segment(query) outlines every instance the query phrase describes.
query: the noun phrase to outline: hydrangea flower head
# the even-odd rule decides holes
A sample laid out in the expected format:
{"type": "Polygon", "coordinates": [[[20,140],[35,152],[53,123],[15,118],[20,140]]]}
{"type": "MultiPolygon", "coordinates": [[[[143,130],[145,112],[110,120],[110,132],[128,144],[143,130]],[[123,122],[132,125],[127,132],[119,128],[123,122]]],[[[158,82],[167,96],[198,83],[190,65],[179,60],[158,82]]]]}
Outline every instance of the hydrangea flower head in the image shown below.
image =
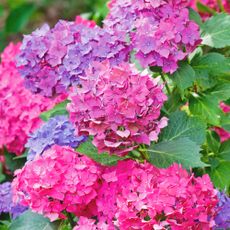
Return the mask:
{"type": "Polygon", "coordinates": [[[73,126],[69,121],[67,116],[62,115],[60,116],[56,116],[49,119],[48,122],[43,125],[32,134],[31,134],[26,146],[29,150],[27,158],[29,160],[33,160],[35,156],[35,155],[39,155],[41,154],[52,146],[56,144],[60,146],[69,146],[73,148],[75,148],[82,142],[86,140],[86,136],[75,136],[74,131],[75,133],[75,130],[73,126]]]}
{"type": "Polygon", "coordinates": [[[99,218],[115,225],[120,229],[127,230],[131,228],[136,229],[210,229],[215,225],[214,217],[216,212],[215,207],[218,201],[216,192],[207,174],[202,177],[196,178],[178,165],[173,165],[166,169],[158,169],[149,163],[141,164],[130,160],[119,162],[117,166],[106,170],[102,176],[104,180],[103,184],[98,194],[97,205],[98,206],[99,218]]]}
{"type": "Polygon", "coordinates": [[[54,145],[49,149],[44,152],[42,156],[37,156],[33,161],[29,161],[24,167],[16,172],[16,177],[13,182],[12,186],[13,186],[14,201],[28,207],[33,211],[42,214],[47,217],[52,221],[61,218],[65,218],[64,211],[75,214],[77,216],[92,216],[95,212],[95,202],[94,200],[97,195],[97,190],[100,185],[99,177],[101,169],[99,166],[90,159],[77,153],[71,148],[54,145]]]}
{"type": "Polygon", "coordinates": [[[186,6],[188,1],[182,0],[173,1],[169,0],[146,1],[144,0],[112,0],[109,4],[110,11],[108,16],[104,22],[104,27],[107,28],[107,27],[111,28],[115,31],[125,35],[130,38],[130,45],[136,52],[136,57],[143,67],[152,66],[157,66],[162,67],[163,71],[169,73],[175,72],[178,67],[178,61],[183,59],[200,43],[199,28],[196,24],[189,19],[189,12],[186,6]]]}
{"type": "Polygon", "coordinates": [[[3,213],[9,213],[11,214],[13,219],[14,219],[26,210],[27,208],[24,207],[18,204],[14,204],[12,200],[11,182],[6,182],[1,184],[0,185],[0,215],[3,213]]]}
{"type": "Polygon", "coordinates": [[[69,98],[71,103],[66,106],[70,114],[70,119],[74,124],[76,128],[76,135],[83,135],[85,134],[94,136],[93,144],[98,148],[99,152],[105,151],[118,154],[124,154],[135,148],[139,144],[145,144],[149,145],[151,141],[157,141],[160,130],[167,125],[167,118],[159,119],[160,114],[160,110],[164,102],[167,98],[162,90],[163,86],[158,84],[158,79],[153,79],[146,73],[140,74],[133,65],[125,63],[119,66],[113,67],[106,61],[99,63],[94,63],[92,67],[87,71],[87,77],[81,77],[81,84],[78,89],[71,91],[69,98]]]}
{"type": "Polygon", "coordinates": [[[226,229],[230,228],[230,198],[223,192],[218,192],[219,202],[217,206],[217,213],[218,213],[215,219],[216,225],[216,229],[226,229]]]}
{"type": "Polygon", "coordinates": [[[15,65],[15,57],[19,52],[20,44],[15,45],[11,43],[4,51],[1,56],[0,73],[0,142],[0,149],[3,149],[5,146],[9,152],[15,153],[18,155],[22,153],[29,134],[30,133],[40,126],[42,122],[39,116],[41,113],[52,108],[54,105],[64,99],[62,95],[55,100],[51,100],[39,95],[34,95],[24,87],[24,82],[22,78],[21,78],[15,65]]]}
{"type": "Polygon", "coordinates": [[[26,87],[34,93],[39,93],[48,97],[51,97],[67,91],[69,86],[77,84],[79,80],[78,75],[84,75],[87,66],[94,61],[101,61],[107,59],[111,61],[111,63],[116,64],[127,60],[129,51],[125,42],[120,36],[108,30],[104,30],[97,26],[85,21],[78,17],[75,22],[59,21],[52,30],[48,25],[45,25],[31,34],[24,37],[20,54],[18,58],[18,64],[21,74],[25,79],[26,87]]]}

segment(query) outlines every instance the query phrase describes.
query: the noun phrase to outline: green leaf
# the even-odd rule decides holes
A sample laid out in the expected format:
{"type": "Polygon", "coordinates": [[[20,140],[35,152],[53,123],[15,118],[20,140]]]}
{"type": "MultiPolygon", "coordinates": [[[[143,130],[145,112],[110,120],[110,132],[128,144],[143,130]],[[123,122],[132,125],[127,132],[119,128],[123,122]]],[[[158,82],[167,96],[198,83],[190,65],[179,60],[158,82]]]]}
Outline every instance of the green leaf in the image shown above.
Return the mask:
{"type": "Polygon", "coordinates": [[[176,84],[179,90],[181,95],[184,96],[184,90],[192,86],[195,80],[195,72],[191,66],[186,63],[182,63],[176,72],[172,75],[172,79],[176,84]]]}
{"type": "Polygon", "coordinates": [[[6,225],[4,225],[0,224],[0,230],[9,230],[8,226],[6,225]]]}
{"type": "Polygon", "coordinates": [[[180,107],[184,105],[184,103],[181,98],[179,91],[176,87],[170,95],[168,95],[168,100],[165,102],[164,107],[167,111],[169,113],[177,111],[180,107]]]}
{"type": "Polygon", "coordinates": [[[218,48],[223,48],[229,46],[230,46],[230,15],[222,13],[223,14],[218,14],[212,17],[205,22],[203,27],[202,36],[202,40],[203,38],[202,44],[207,45],[211,47],[218,48]]]}
{"type": "Polygon", "coordinates": [[[225,160],[230,162],[230,140],[223,142],[220,147],[219,152],[219,157],[225,160]]]}
{"type": "Polygon", "coordinates": [[[177,139],[186,137],[193,141],[199,145],[201,145],[205,140],[206,123],[197,117],[190,117],[184,112],[179,112],[179,111],[171,114],[169,118],[169,122],[168,126],[164,129],[160,138],[161,140],[166,141],[177,140],[177,139]]]}
{"type": "Polygon", "coordinates": [[[213,182],[216,187],[223,190],[224,189],[229,187],[230,185],[230,176],[229,178],[230,172],[230,162],[221,162],[216,168],[212,169],[211,173],[210,171],[210,176],[213,182]]]}
{"type": "Polygon", "coordinates": [[[221,118],[221,122],[220,126],[227,131],[230,132],[230,113],[225,113],[227,114],[222,114],[221,118]]]}
{"type": "Polygon", "coordinates": [[[169,141],[164,141],[159,143],[155,145],[151,145],[149,149],[147,151],[149,152],[150,162],[154,165],[161,168],[165,168],[176,162],[177,163],[182,164],[182,166],[188,169],[192,167],[203,167],[207,165],[200,161],[200,147],[194,142],[187,138],[179,138],[181,139],[177,139],[169,141]]]}
{"type": "Polygon", "coordinates": [[[3,173],[3,166],[1,162],[0,164],[0,183],[4,181],[6,178],[4,174],[3,173]]]}
{"type": "Polygon", "coordinates": [[[8,33],[16,33],[21,31],[26,25],[29,21],[30,18],[35,11],[36,10],[36,6],[32,3],[25,3],[12,10],[6,20],[5,31],[8,33]]]}
{"type": "Polygon", "coordinates": [[[197,23],[201,28],[203,23],[201,17],[196,11],[191,8],[189,8],[189,18],[193,21],[197,23]]]}
{"type": "Polygon", "coordinates": [[[220,120],[222,112],[219,107],[218,99],[209,95],[203,95],[195,94],[194,92],[193,96],[190,97],[189,102],[189,106],[190,112],[194,115],[200,116],[202,119],[206,120],[209,124],[217,126],[221,125],[220,124],[220,120]]]}
{"type": "Polygon", "coordinates": [[[222,82],[222,76],[230,76],[230,60],[224,56],[218,53],[208,53],[207,55],[201,56],[196,57],[193,59],[191,64],[195,72],[195,77],[196,81],[200,87],[204,90],[208,89],[215,86],[217,82],[217,80],[221,80],[222,82]]]}
{"type": "Polygon", "coordinates": [[[126,157],[120,157],[116,155],[110,155],[107,153],[98,153],[97,149],[92,143],[91,139],[90,137],[88,141],[81,144],[76,150],[78,152],[89,157],[95,161],[103,165],[107,165],[109,166],[116,165],[119,160],[123,160],[128,158],[126,157]]]}
{"type": "Polygon", "coordinates": [[[220,140],[219,136],[216,132],[211,130],[207,130],[207,146],[210,151],[214,153],[218,153],[219,152],[220,144],[220,140]]]}
{"type": "Polygon", "coordinates": [[[6,166],[9,170],[13,172],[17,169],[22,168],[25,163],[26,159],[25,158],[15,159],[14,158],[16,157],[15,154],[11,153],[9,153],[5,148],[4,153],[6,166]]]}
{"type": "Polygon", "coordinates": [[[68,113],[66,109],[66,107],[69,102],[68,100],[67,100],[63,102],[58,104],[52,109],[46,112],[44,112],[40,114],[40,118],[44,121],[48,121],[51,117],[53,117],[57,115],[68,115],[68,113]]]}
{"type": "Polygon", "coordinates": [[[28,210],[29,211],[27,211],[14,220],[13,219],[11,226],[10,224],[9,230],[57,230],[59,225],[59,222],[54,222],[52,223],[48,220],[50,219],[45,218],[41,215],[34,213],[28,210]]]}
{"type": "Polygon", "coordinates": [[[3,15],[4,11],[3,5],[1,3],[0,5],[0,17],[3,15]]]}
{"type": "Polygon", "coordinates": [[[218,84],[214,87],[208,90],[207,93],[208,94],[211,96],[215,96],[219,101],[223,101],[229,99],[230,97],[230,83],[220,83],[218,84]]]}
{"type": "Polygon", "coordinates": [[[197,72],[203,73],[207,73],[211,75],[212,76],[217,76],[225,74],[230,74],[230,60],[223,55],[221,54],[212,52],[202,56],[196,58],[192,60],[192,65],[193,69],[197,72]]]}

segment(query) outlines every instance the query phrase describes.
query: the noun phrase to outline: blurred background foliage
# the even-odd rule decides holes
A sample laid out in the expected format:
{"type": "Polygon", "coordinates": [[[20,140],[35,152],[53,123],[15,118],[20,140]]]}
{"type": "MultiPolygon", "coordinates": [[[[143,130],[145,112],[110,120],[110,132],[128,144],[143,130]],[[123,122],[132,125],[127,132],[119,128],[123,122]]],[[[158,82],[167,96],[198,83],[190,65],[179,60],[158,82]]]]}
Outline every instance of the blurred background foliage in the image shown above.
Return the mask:
{"type": "Polygon", "coordinates": [[[16,42],[22,40],[22,35],[30,33],[34,30],[39,27],[46,22],[52,27],[59,19],[74,20],[76,16],[80,14],[86,18],[95,20],[99,25],[107,13],[107,8],[106,4],[107,0],[0,0],[0,51],[2,51],[7,44],[11,41],[16,42]]]}

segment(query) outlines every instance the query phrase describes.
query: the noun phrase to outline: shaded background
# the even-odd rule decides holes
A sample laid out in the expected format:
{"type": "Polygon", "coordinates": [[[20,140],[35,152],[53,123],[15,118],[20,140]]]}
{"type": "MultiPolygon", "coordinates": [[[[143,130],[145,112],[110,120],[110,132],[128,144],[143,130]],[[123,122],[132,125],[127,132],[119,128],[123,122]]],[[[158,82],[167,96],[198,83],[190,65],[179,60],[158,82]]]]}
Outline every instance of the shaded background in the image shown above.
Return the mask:
{"type": "Polygon", "coordinates": [[[106,4],[107,0],[0,0],[0,51],[2,51],[7,44],[11,41],[16,42],[22,40],[22,35],[30,33],[34,30],[42,25],[46,22],[52,27],[59,19],[74,20],[76,16],[80,14],[86,18],[95,20],[99,25],[107,13],[107,9],[106,4]]]}

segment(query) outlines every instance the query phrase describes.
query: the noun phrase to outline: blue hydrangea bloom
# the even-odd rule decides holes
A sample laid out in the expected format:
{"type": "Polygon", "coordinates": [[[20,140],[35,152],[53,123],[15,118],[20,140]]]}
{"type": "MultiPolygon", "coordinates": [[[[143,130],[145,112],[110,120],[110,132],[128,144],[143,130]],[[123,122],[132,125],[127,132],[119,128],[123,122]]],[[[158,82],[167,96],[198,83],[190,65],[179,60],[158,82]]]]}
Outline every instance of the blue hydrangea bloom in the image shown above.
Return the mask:
{"type": "Polygon", "coordinates": [[[21,214],[26,210],[27,210],[27,208],[18,204],[14,204],[12,200],[12,195],[11,184],[10,182],[6,182],[1,184],[0,185],[0,214],[3,213],[10,213],[13,219],[14,219],[21,214]]]}
{"type": "Polygon", "coordinates": [[[220,192],[218,193],[219,201],[217,209],[218,213],[215,219],[216,225],[216,229],[229,229],[230,227],[230,199],[224,192],[220,192]]]}
{"type": "Polygon", "coordinates": [[[36,155],[40,155],[41,154],[46,150],[50,148],[51,146],[56,144],[62,146],[69,146],[73,148],[76,148],[80,143],[85,141],[87,138],[84,136],[77,136],[74,134],[75,130],[73,126],[68,119],[68,116],[62,115],[61,115],[50,118],[49,121],[42,126],[32,134],[31,134],[26,146],[29,150],[27,158],[29,160],[33,160],[36,155]]]}

